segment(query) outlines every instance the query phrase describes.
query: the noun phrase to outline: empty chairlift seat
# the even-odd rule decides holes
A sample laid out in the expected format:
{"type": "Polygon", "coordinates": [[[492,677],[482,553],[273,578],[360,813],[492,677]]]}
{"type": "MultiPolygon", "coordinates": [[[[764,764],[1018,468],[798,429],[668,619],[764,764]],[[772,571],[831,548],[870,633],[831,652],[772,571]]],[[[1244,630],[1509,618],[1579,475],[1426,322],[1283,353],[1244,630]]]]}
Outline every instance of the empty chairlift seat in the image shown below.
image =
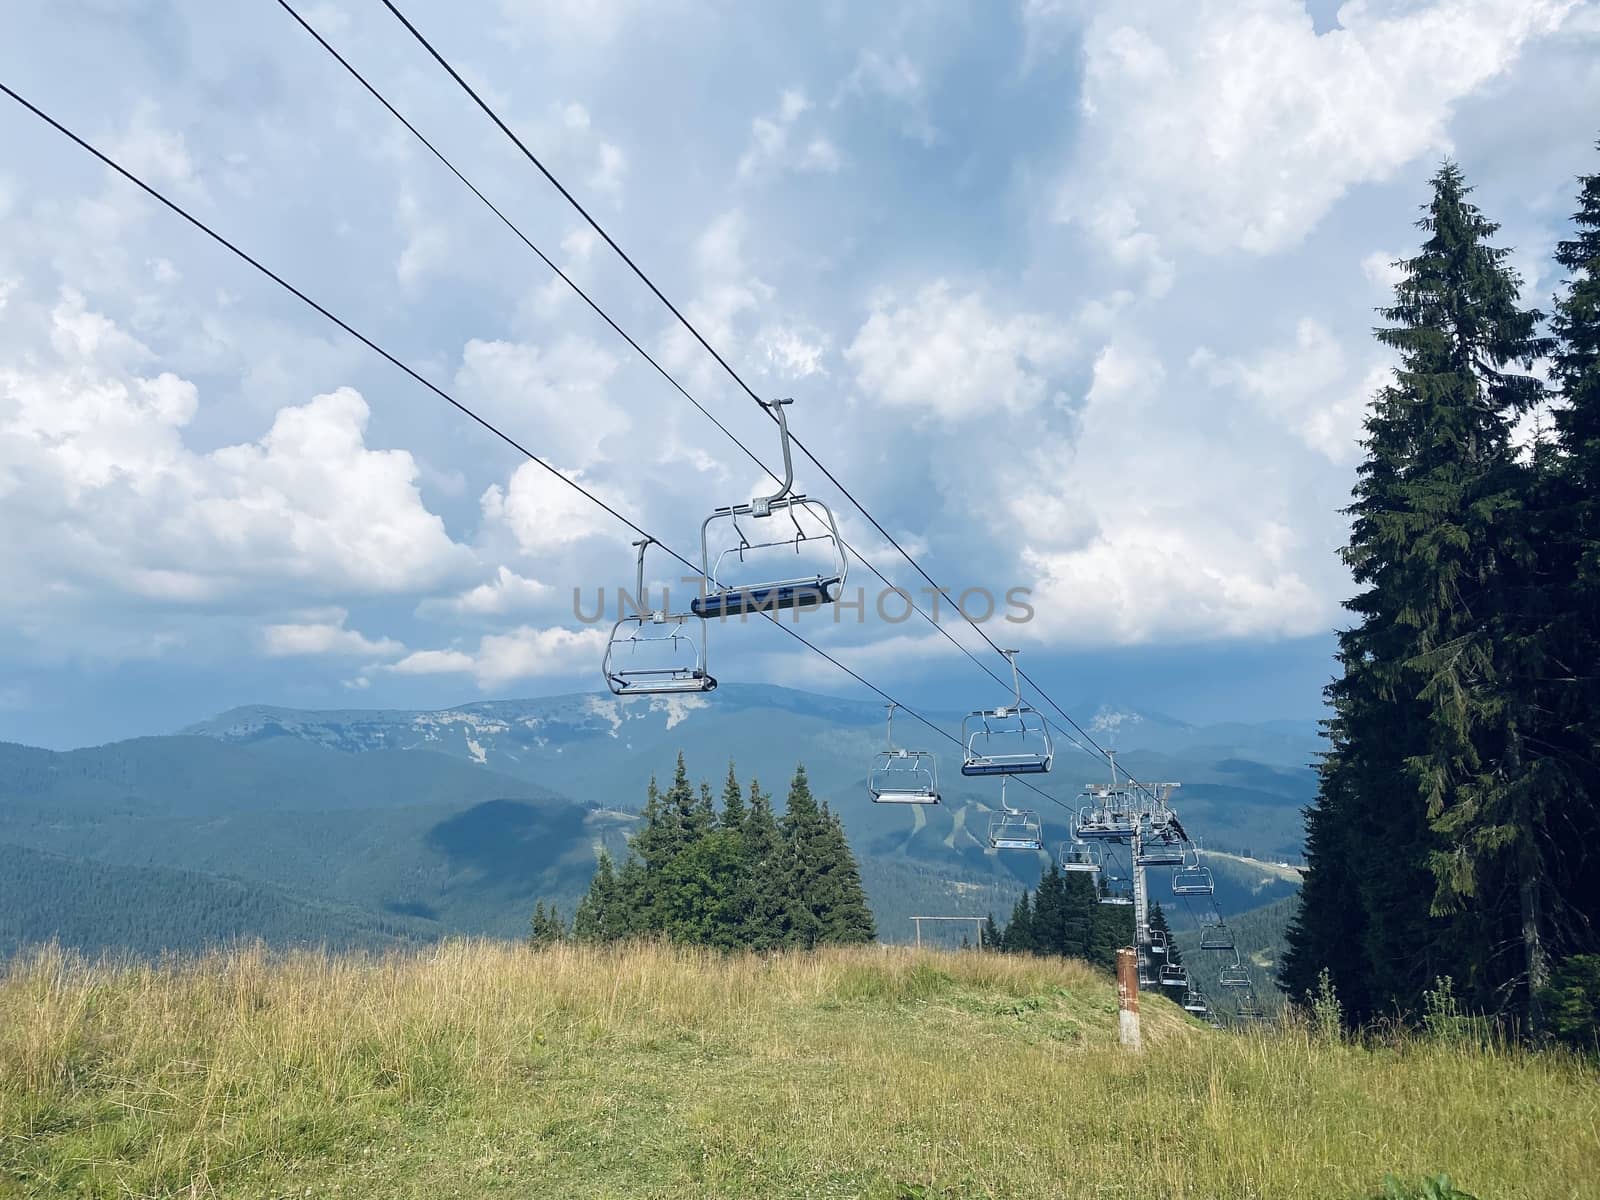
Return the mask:
{"type": "Polygon", "coordinates": [[[940,803],[936,757],[929,752],[895,748],[893,740],[892,723],[895,704],[886,705],[888,712],[887,748],[876,755],[868,777],[869,794],[874,803],[890,804],[932,805],[940,803]]]}
{"type": "Polygon", "coordinates": [[[1175,896],[1212,896],[1215,890],[1213,877],[1209,868],[1200,865],[1198,849],[1193,849],[1191,858],[1187,857],[1183,865],[1173,872],[1172,881],[1172,891],[1175,896]]]}
{"type": "Polygon", "coordinates": [[[964,718],[962,725],[963,760],[961,770],[965,776],[1003,776],[1015,774],[1038,774],[1048,772],[1053,764],[1053,745],[1048,726],[1042,714],[1021,701],[1015,649],[1003,652],[1011,663],[1013,674],[1014,702],[1012,706],[973,711],[964,718]]]}
{"type": "Polygon", "coordinates": [[[1200,949],[1210,951],[1234,951],[1236,947],[1232,930],[1219,915],[1212,919],[1204,920],[1201,926],[1200,949]]]}
{"type": "Polygon", "coordinates": [[[1136,860],[1139,865],[1149,867],[1180,866],[1184,860],[1184,852],[1182,843],[1169,840],[1163,836],[1141,843],[1136,860]]]}
{"type": "Polygon", "coordinates": [[[1158,976],[1159,986],[1166,988],[1188,987],[1190,982],[1187,968],[1179,964],[1167,962],[1160,965],[1158,976]]]}
{"type": "Polygon", "coordinates": [[[1251,988],[1252,984],[1246,967],[1236,958],[1235,964],[1224,966],[1219,974],[1219,983],[1221,987],[1230,989],[1243,988],[1251,988]]]}
{"type": "Polygon", "coordinates": [[[603,673],[609,690],[615,695],[658,694],[708,692],[718,687],[716,679],[707,671],[705,622],[691,615],[650,609],[646,592],[644,566],[646,548],[653,540],[646,538],[632,544],[638,548],[636,590],[631,600],[635,612],[621,613],[612,628],[603,660],[603,673]]]}
{"type": "Polygon", "coordinates": [[[991,848],[1002,850],[1024,850],[1039,851],[1044,849],[1042,821],[1035,811],[1010,808],[1006,800],[1005,781],[1002,777],[1000,808],[991,819],[988,834],[988,841],[991,848]]]}
{"type": "Polygon", "coordinates": [[[704,619],[717,619],[790,609],[820,607],[837,600],[847,572],[847,559],[834,515],[826,504],[794,492],[791,450],[784,408],[792,400],[761,401],[779,424],[785,473],[777,493],[715,510],[702,524],[702,566],[705,592],[691,603],[691,613],[704,619]]]}
{"type": "Polygon", "coordinates": [[[1063,844],[1060,855],[1060,864],[1062,872],[1077,873],[1098,873],[1102,866],[1100,849],[1092,844],[1080,841],[1063,844]]]}

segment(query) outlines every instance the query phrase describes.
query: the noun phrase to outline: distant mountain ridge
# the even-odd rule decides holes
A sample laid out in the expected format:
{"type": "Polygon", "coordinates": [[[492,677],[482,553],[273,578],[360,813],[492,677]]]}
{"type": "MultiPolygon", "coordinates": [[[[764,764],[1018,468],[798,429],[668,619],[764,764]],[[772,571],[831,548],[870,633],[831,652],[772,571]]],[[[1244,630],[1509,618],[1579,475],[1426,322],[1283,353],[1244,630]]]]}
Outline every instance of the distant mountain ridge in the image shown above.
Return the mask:
{"type": "MultiPolygon", "coordinates": [[[[987,826],[998,805],[998,784],[960,776],[954,745],[895,725],[901,744],[922,744],[937,751],[944,803],[934,808],[872,805],[865,794],[866,768],[883,743],[883,707],[777,687],[728,683],[713,696],[620,699],[599,693],[476,703],[443,710],[314,710],[255,705],[229,711],[170,737],[153,737],[60,753],[0,743],[0,842],[20,849],[0,859],[0,894],[60,896],[62,926],[87,946],[95,942],[93,910],[159,902],[165,881],[196,918],[187,927],[159,913],[142,942],[117,913],[108,912],[107,929],[140,943],[175,938],[193,947],[243,913],[274,938],[294,939],[325,917],[330,941],[381,944],[454,933],[518,936],[536,899],[557,900],[568,913],[592,872],[598,852],[623,853],[650,777],[668,775],[680,750],[693,777],[719,788],[731,758],[743,783],[757,776],[781,803],[797,762],[805,762],[815,793],[841,814],[886,937],[908,938],[911,913],[981,915],[992,908],[1001,919],[1049,856],[988,848],[987,826]]],[[[1313,727],[1199,726],[1110,707],[1084,725],[1120,747],[1119,761],[1145,779],[1182,779],[1177,801],[1188,829],[1209,847],[1298,859],[1301,811],[1315,789],[1313,727]]],[[[1106,777],[1106,764],[1060,743],[1054,772],[1034,779],[1045,795],[1012,783],[1010,801],[1036,807],[1052,854],[1067,836],[1081,784],[1106,777]]],[[[1218,900],[1231,913],[1262,904],[1294,890],[1296,882],[1254,863],[1218,858],[1218,900]]],[[[28,924],[13,936],[27,940],[48,925],[48,911],[30,910],[28,924]]],[[[959,713],[926,714],[952,732],[959,728],[959,713]]]]}

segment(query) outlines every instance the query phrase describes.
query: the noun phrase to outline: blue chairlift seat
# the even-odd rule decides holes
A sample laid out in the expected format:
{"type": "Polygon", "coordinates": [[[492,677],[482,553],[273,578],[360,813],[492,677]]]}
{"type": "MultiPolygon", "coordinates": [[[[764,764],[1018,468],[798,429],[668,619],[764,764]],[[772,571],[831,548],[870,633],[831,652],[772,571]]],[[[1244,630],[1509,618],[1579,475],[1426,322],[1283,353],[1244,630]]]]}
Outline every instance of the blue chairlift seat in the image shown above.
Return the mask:
{"type": "Polygon", "coordinates": [[[691,613],[707,620],[802,608],[821,607],[837,600],[849,566],[835,517],[827,505],[793,491],[793,465],[785,408],[791,400],[761,401],[779,426],[785,472],[776,493],[714,510],[702,524],[702,569],[704,592],[691,602],[691,613]],[[788,566],[778,579],[747,578],[747,573],[770,569],[769,560],[782,551],[811,556],[797,574],[788,566]],[[719,531],[714,552],[712,530],[719,531]]]}

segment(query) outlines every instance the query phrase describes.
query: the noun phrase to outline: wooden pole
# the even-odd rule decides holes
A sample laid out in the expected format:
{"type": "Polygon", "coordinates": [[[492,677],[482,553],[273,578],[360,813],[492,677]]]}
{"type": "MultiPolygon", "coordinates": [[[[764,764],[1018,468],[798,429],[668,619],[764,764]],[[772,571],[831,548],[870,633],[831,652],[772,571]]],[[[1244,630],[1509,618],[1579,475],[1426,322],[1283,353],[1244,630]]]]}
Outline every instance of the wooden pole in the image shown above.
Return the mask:
{"type": "Polygon", "coordinates": [[[1119,1039],[1122,1047],[1135,1051],[1142,1050],[1142,1043],[1139,1012],[1137,957],[1135,949],[1119,949],[1116,956],[1119,1010],[1119,1039]]]}

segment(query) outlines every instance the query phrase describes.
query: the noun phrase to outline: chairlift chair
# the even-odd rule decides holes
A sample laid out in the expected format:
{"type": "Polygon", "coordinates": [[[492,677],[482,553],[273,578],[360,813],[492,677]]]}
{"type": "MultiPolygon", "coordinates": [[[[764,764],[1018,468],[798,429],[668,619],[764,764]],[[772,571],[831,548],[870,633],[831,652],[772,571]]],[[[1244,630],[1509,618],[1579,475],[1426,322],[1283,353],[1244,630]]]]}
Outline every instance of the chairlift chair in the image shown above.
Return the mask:
{"type": "Polygon", "coordinates": [[[1224,966],[1219,974],[1219,985],[1224,988],[1252,988],[1252,983],[1247,969],[1237,957],[1232,965],[1224,966]]]}
{"type": "Polygon", "coordinates": [[[1151,953],[1165,956],[1168,952],[1167,934],[1163,931],[1158,929],[1149,929],[1147,933],[1147,943],[1151,953]]]}
{"type": "Polygon", "coordinates": [[[887,748],[876,755],[868,776],[869,792],[873,803],[890,804],[935,805],[940,803],[936,757],[930,752],[895,748],[892,729],[893,713],[897,706],[890,702],[887,707],[887,748]]]}
{"type": "Polygon", "coordinates": [[[961,770],[964,776],[981,776],[1046,773],[1053,763],[1053,745],[1044,715],[1022,702],[1015,650],[1005,650],[1013,672],[1014,704],[1008,707],[971,712],[962,721],[963,762],[961,770]]]}
{"type": "Polygon", "coordinates": [[[1117,906],[1128,906],[1134,904],[1134,887],[1132,878],[1108,874],[1102,874],[1102,886],[1098,899],[1099,904],[1117,906]]]}
{"type": "Polygon", "coordinates": [[[691,603],[692,614],[708,620],[798,608],[817,608],[836,601],[847,572],[847,559],[834,515],[825,503],[794,492],[791,447],[784,407],[793,400],[759,401],[776,418],[779,428],[785,474],[776,493],[715,510],[702,524],[702,567],[705,591],[691,603]],[[775,552],[791,547],[797,557],[811,552],[810,570],[773,579],[748,580],[743,569],[755,558],[765,566],[775,552]],[[713,554],[712,534],[725,528],[713,554]],[[802,515],[811,523],[809,531],[801,522],[802,515]]]}
{"type": "Polygon", "coordinates": [[[1137,817],[1131,813],[1118,811],[1103,805],[1093,805],[1079,809],[1074,825],[1074,836],[1081,840],[1115,841],[1126,842],[1137,832],[1137,817]]]}
{"type": "Polygon", "coordinates": [[[646,549],[654,540],[647,537],[633,543],[637,548],[636,592],[632,598],[637,611],[620,614],[611,631],[602,665],[608,689],[617,696],[646,694],[701,693],[715,689],[718,681],[707,672],[705,622],[687,614],[650,609],[647,601],[644,564],[646,549]]]}
{"type": "Polygon", "coordinates": [[[997,849],[1014,849],[1039,851],[1044,849],[1042,821],[1035,811],[1010,808],[1006,801],[1004,776],[1001,784],[1000,809],[991,819],[988,838],[991,847],[997,849]]]}
{"type": "Polygon", "coordinates": [[[1196,847],[1193,851],[1194,857],[1192,863],[1186,858],[1184,864],[1174,871],[1172,878],[1172,891],[1175,896],[1213,895],[1215,890],[1213,876],[1209,868],[1200,865],[1199,852],[1196,847]]]}
{"type": "Polygon", "coordinates": [[[1102,868],[1102,855],[1099,847],[1079,840],[1062,844],[1060,856],[1061,870],[1068,873],[1099,873],[1102,868]]]}
{"type": "Polygon", "coordinates": [[[1210,951],[1232,951],[1236,949],[1234,936],[1231,929],[1219,915],[1215,920],[1203,922],[1201,929],[1200,949],[1210,951]]]}
{"type": "Polygon", "coordinates": [[[1183,845],[1161,835],[1149,841],[1142,842],[1136,860],[1140,866],[1150,867],[1181,866],[1184,860],[1183,845]]]}
{"type": "Polygon", "coordinates": [[[1204,998],[1203,994],[1191,988],[1186,994],[1181,1006],[1189,1013],[1199,1015],[1205,1015],[1209,1013],[1209,1009],[1204,998]]]}
{"type": "Polygon", "coordinates": [[[1180,964],[1168,961],[1162,964],[1159,970],[1159,985],[1165,988],[1188,987],[1190,982],[1187,968],[1180,964]]]}
{"type": "Polygon", "coordinates": [[[1245,996],[1235,1010],[1235,1015],[1242,1020],[1256,1021],[1264,1019],[1264,1013],[1252,991],[1245,996]]]}

